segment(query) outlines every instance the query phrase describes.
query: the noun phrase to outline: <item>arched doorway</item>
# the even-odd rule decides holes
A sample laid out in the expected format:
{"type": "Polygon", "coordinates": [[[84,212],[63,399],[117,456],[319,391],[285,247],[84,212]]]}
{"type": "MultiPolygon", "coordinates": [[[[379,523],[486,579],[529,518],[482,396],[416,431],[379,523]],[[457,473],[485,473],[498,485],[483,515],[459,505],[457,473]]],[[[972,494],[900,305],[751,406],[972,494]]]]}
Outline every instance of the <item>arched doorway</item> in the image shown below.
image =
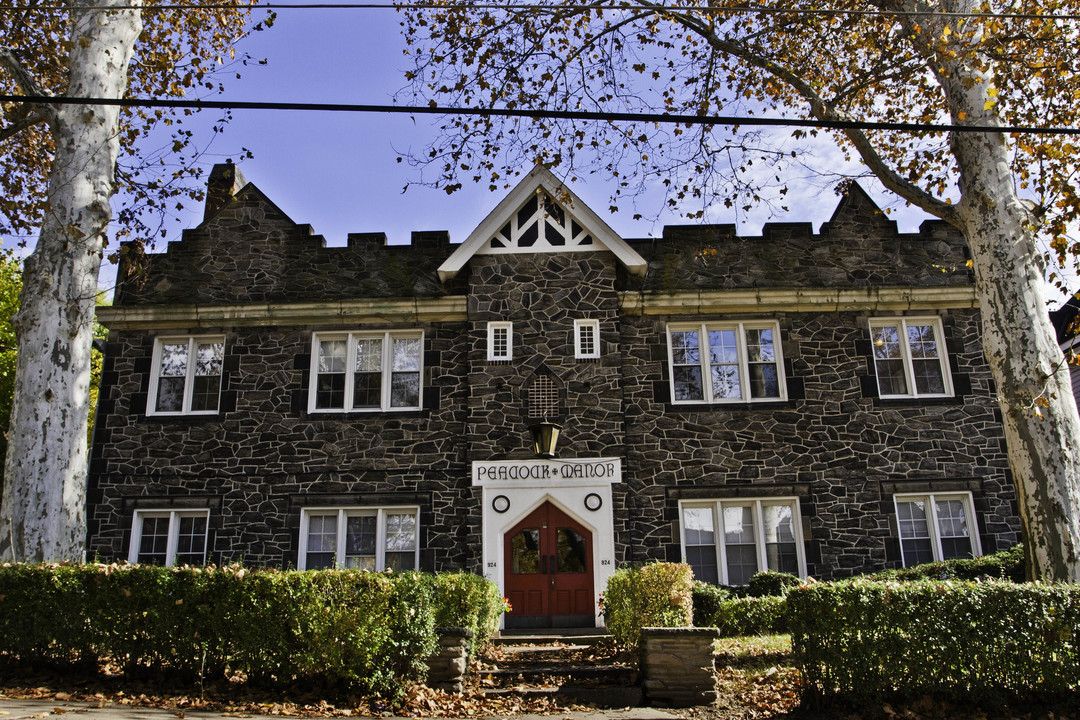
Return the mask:
{"type": "Polygon", "coordinates": [[[594,627],[595,621],[592,533],[550,502],[545,502],[505,534],[505,591],[512,609],[505,617],[505,628],[553,627],[594,627]]]}

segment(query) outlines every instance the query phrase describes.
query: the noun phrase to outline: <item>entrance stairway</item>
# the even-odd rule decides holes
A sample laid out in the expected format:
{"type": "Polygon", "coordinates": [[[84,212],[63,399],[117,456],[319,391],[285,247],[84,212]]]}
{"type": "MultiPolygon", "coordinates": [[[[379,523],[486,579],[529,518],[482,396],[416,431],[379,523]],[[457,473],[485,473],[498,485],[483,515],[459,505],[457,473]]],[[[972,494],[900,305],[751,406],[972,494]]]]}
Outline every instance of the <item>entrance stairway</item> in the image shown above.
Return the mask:
{"type": "Polygon", "coordinates": [[[581,704],[604,708],[618,708],[638,706],[642,701],[636,655],[616,651],[613,641],[601,628],[581,629],[529,630],[505,630],[493,640],[491,651],[477,664],[478,689],[486,696],[515,696],[524,699],[547,698],[559,704],[581,704]]]}

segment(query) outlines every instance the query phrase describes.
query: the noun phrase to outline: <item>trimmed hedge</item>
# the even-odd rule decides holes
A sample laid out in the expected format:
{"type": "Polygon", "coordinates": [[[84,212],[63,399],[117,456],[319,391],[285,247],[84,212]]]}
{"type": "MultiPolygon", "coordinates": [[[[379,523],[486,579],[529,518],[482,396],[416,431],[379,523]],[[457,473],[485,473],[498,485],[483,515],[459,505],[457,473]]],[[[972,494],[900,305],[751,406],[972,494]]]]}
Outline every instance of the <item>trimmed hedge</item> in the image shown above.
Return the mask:
{"type": "Polygon", "coordinates": [[[462,619],[474,628],[489,626],[491,610],[482,605],[491,592],[483,592],[475,582],[457,578],[441,580],[419,573],[388,574],[338,570],[305,572],[244,569],[238,566],[194,568],[112,565],[14,565],[0,566],[0,658],[12,663],[61,665],[115,660],[128,675],[153,673],[208,678],[243,672],[251,682],[287,685],[296,682],[343,686],[366,693],[396,695],[411,681],[425,678],[426,659],[436,648],[435,617],[462,619]]]}
{"type": "Polygon", "coordinates": [[[721,603],[708,624],[719,629],[722,637],[730,637],[783,634],[789,632],[786,597],[777,596],[762,596],[756,597],[734,598],[721,603]]]}
{"type": "Polygon", "coordinates": [[[767,597],[780,597],[785,596],[789,590],[801,584],[802,580],[796,575],[772,571],[762,571],[753,575],[748,584],[747,595],[754,598],[767,597]]]}
{"type": "Polygon", "coordinates": [[[892,580],[904,582],[926,580],[976,580],[1001,579],[1019,583],[1025,582],[1025,562],[1022,544],[1017,544],[1006,550],[984,556],[927,563],[907,568],[879,572],[864,577],[876,580],[887,581],[892,580]]]}
{"type": "Polygon", "coordinates": [[[617,570],[609,579],[601,602],[607,628],[617,643],[636,648],[640,641],[641,629],[645,627],[689,627],[693,619],[693,602],[692,598],[693,574],[689,565],[684,563],[662,563],[658,562],[636,567],[625,567],[617,570]]]}
{"type": "Polygon", "coordinates": [[[721,605],[732,597],[731,591],[725,587],[695,580],[692,587],[693,625],[697,627],[711,627],[715,616],[721,605]]]}
{"type": "Polygon", "coordinates": [[[795,662],[803,675],[805,700],[811,704],[866,703],[931,695],[963,703],[973,697],[997,703],[1055,699],[1080,692],[1080,585],[1015,584],[1006,582],[967,583],[954,581],[907,583],[887,583],[856,580],[839,583],[821,583],[798,587],[787,596],[795,662]]]}
{"type": "Polygon", "coordinates": [[[462,572],[436,574],[433,579],[434,615],[435,626],[439,628],[465,628],[474,632],[470,647],[470,655],[485,644],[498,629],[500,617],[504,611],[504,601],[495,584],[475,574],[462,572]]]}

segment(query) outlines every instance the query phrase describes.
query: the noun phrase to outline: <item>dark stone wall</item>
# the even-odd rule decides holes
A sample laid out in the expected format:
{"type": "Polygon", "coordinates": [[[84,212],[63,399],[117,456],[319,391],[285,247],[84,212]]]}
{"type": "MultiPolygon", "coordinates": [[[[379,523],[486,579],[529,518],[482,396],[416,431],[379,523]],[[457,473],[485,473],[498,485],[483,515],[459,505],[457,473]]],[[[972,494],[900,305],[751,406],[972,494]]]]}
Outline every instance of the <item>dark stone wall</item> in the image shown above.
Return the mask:
{"type": "Polygon", "coordinates": [[[782,496],[800,498],[809,574],[828,577],[900,564],[893,493],[971,490],[985,553],[1016,543],[1019,529],[994,391],[979,339],[979,314],[973,310],[941,311],[956,397],[902,402],[877,398],[867,312],[754,314],[780,322],[788,396],[786,402],[694,407],[671,404],[666,339],[667,322],[736,320],[734,315],[631,316],[620,313],[619,292],[768,287],[862,287],[971,284],[963,239],[940,223],[926,223],[919,234],[902,235],[856,187],[818,235],[805,224],[769,225],[760,238],[739,238],[726,226],[669,227],[661,239],[630,242],[650,262],[647,278],[628,277],[611,252],[474,256],[457,279],[443,286],[434,272],[452,250],[443,233],[415,234],[411,246],[386,246],[382,235],[352,236],[347,248],[328,248],[251,186],[164,253],[128,258],[120,276],[133,278],[116,297],[118,306],[330,301],[354,298],[467,296],[469,320],[424,325],[424,398],[421,412],[327,414],[307,413],[312,337],[322,326],[189,328],[190,334],[225,334],[226,343],[221,412],[211,417],[166,418],[145,416],[154,332],[116,330],[109,335],[91,464],[89,498],[89,555],[103,559],[126,558],[135,509],[186,505],[211,508],[210,560],[287,566],[296,564],[301,507],[317,505],[419,505],[422,568],[480,570],[480,491],[471,487],[471,461],[530,457],[526,392],[531,378],[546,373],[560,389],[563,457],[623,457],[625,482],[612,487],[617,560],[679,559],[679,500],[782,496]],[[576,360],[572,349],[575,318],[600,320],[601,359],[576,360]],[[513,321],[514,353],[510,362],[487,361],[487,325],[489,321],[513,321]]]}

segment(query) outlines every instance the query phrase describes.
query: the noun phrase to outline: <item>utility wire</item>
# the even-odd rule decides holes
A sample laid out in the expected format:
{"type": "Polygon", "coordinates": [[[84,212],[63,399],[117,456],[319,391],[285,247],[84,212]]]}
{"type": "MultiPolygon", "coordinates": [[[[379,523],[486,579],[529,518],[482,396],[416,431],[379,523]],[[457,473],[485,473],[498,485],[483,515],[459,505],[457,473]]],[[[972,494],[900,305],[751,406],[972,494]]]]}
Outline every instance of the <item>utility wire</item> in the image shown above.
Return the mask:
{"type": "Polygon", "coordinates": [[[464,108],[446,107],[293,102],[182,100],[125,98],[121,99],[51,96],[0,95],[0,103],[12,102],[53,105],[96,105],[138,107],[238,110],[279,110],[428,115],[449,115],[487,117],[520,117],[537,119],[588,120],[614,122],[637,122],[686,125],[776,126],[916,132],[1005,133],[1016,134],[1080,135],[1080,128],[1019,126],[981,126],[938,123],[925,123],[828,120],[764,117],[749,117],[589,111],[564,111],[499,108],[464,108]]]}
{"type": "MultiPolygon", "coordinates": [[[[760,7],[750,6],[716,7],[704,5],[661,7],[655,9],[722,15],[747,14],[771,14],[827,16],[931,17],[965,19],[1010,19],[1054,21],[1059,20],[1080,21],[1080,14],[1000,13],[921,11],[760,7]]],[[[220,3],[154,3],[143,5],[83,6],[80,10],[123,10],[128,9],[162,11],[230,9],[282,10],[315,9],[352,10],[356,9],[441,10],[454,9],[454,6],[436,2],[386,3],[269,3],[264,4],[220,3]]],[[[585,10],[649,10],[650,6],[628,3],[616,3],[599,7],[591,4],[541,5],[533,3],[496,4],[492,3],[460,3],[466,8],[480,10],[506,10],[511,11],[548,10],[580,11],[585,10]]],[[[29,12],[70,11],[69,6],[11,5],[0,5],[0,11],[29,12]]]]}

